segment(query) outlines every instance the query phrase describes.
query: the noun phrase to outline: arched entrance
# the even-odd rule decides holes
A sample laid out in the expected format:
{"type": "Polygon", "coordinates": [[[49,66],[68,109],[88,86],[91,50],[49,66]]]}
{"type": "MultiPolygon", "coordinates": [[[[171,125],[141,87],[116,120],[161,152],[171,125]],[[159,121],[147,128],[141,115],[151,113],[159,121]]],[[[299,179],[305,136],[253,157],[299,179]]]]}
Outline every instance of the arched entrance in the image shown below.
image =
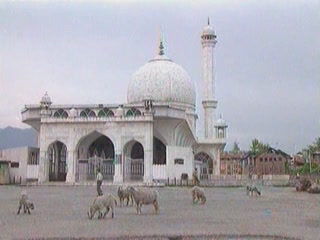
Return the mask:
{"type": "Polygon", "coordinates": [[[200,179],[208,179],[208,175],[213,174],[213,161],[211,157],[208,154],[204,152],[199,152],[201,153],[196,154],[194,160],[200,162],[200,165],[198,170],[197,168],[198,174],[199,172],[200,179]]]}
{"type": "Polygon", "coordinates": [[[156,165],[166,165],[166,146],[162,141],[155,137],[154,136],[153,147],[153,164],[156,165]]]}
{"type": "Polygon", "coordinates": [[[114,149],[114,145],[110,139],[104,135],[97,132],[93,132],[81,140],[78,146],[78,152],[77,168],[76,177],[77,181],[94,181],[96,178],[97,169],[99,168],[103,176],[104,181],[113,181],[114,171],[114,156],[115,158],[114,149]]]}
{"type": "Polygon", "coordinates": [[[59,141],[57,141],[53,143],[48,147],[48,151],[49,171],[49,181],[64,181],[66,180],[67,170],[66,162],[67,154],[67,148],[65,144],[59,141]]]}
{"type": "Polygon", "coordinates": [[[144,171],[144,149],[141,143],[140,143],[136,141],[131,141],[126,145],[124,150],[125,154],[124,167],[124,181],[143,181],[144,171]]]}

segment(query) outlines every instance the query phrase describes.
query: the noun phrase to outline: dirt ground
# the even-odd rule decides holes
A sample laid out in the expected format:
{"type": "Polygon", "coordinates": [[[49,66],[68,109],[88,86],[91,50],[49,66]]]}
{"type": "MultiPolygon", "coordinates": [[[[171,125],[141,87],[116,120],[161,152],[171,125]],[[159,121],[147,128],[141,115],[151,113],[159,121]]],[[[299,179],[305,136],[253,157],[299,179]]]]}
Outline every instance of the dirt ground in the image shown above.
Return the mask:
{"type": "MultiPolygon", "coordinates": [[[[244,188],[205,188],[208,202],[204,205],[197,204],[193,205],[189,187],[169,187],[157,188],[160,196],[160,214],[155,214],[152,206],[142,206],[142,215],[137,215],[135,207],[131,206],[121,208],[117,206],[115,210],[115,218],[98,219],[88,220],[87,211],[96,194],[96,186],[34,186],[30,187],[10,186],[0,186],[0,239],[168,239],[172,240],[189,239],[320,239],[320,194],[311,194],[303,192],[296,192],[294,188],[262,187],[262,196],[256,197],[247,196],[244,188]],[[26,189],[36,208],[30,215],[24,214],[17,215],[18,203],[21,191],[26,189]]],[[[116,195],[117,186],[103,186],[104,193],[111,193],[116,195]]]]}

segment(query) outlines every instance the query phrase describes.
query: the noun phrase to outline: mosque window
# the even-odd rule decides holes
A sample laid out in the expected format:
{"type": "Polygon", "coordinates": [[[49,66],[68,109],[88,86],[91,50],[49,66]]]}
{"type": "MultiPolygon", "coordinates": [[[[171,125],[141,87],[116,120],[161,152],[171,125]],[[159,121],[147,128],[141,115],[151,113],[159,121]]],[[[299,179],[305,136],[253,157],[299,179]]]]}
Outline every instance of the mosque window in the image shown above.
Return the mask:
{"type": "Polygon", "coordinates": [[[114,116],[114,112],[108,108],[103,108],[105,109],[100,110],[98,114],[98,117],[110,117],[114,116]]]}
{"type": "Polygon", "coordinates": [[[59,109],[54,113],[54,117],[61,118],[67,118],[68,117],[68,113],[63,109],[59,109]]]}
{"type": "Polygon", "coordinates": [[[88,108],[86,110],[85,108],[82,112],[81,110],[80,117],[96,117],[96,116],[95,112],[88,108]]]}
{"type": "Polygon", "coordinates": [[[31,152],[28,159],[28,163],[26,164],[31,165],[38,165],[39,163],[38,158],[38,156],[37,152],[31,152]]]}
{"type": "Polygon", "coordinates": [[[126,112],[126,116],[141,116],[141,112],[137,109],[133,107],[131,108],[126,112]]]}
{"type": "Polygon", "coordinates": [[[10,164],[11,168],[19,168],[19,162],[11,162],[11,166],[10,164]]]}

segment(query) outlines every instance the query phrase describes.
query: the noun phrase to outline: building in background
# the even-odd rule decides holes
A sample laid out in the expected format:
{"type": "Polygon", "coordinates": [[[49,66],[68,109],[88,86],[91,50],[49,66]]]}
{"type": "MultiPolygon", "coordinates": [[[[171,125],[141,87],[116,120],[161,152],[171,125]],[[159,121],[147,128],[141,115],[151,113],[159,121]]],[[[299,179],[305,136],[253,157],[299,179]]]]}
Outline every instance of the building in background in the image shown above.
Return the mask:
{"type": "Polygon", "coordinates": [[[291,156],[287,154],[280,150],[277,150],[273,148],[270,148],[265,150],[254,155],[248,153],[247,156],[242,159],[243,165],[243,174],[256,175],[259,177],[263,175],[280,175],[289,174],[285,171],[289,170],[289,166],[291,161],[291,156]]]}
{"type": "Polygon", "coordinates": [[[2,166],[7,165],[8,171],[6,179],[6,183],[24,183],[32,181],[38,181],[39,155],[39,148],[29,147],[18,147],[15,148],[0,150],[0,162],[2,162],[2,166]]]}

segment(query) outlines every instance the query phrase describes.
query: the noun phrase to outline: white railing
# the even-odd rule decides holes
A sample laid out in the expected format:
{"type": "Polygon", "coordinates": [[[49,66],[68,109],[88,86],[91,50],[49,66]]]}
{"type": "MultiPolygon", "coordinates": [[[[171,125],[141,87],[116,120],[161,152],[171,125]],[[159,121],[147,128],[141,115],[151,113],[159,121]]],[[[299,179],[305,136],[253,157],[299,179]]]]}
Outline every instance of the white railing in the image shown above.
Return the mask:
{"type": "Polygon", "coordinates": [[[159,180],[162,179],[166,179],[167,175],[167,166],[165,165],[153,165],[153,179],[159,180]]]}
{"type": "Polygon", "coordinates": [[[27,179],[38,179],[39,169],[39,165],[27,165],[27,179]]]}

